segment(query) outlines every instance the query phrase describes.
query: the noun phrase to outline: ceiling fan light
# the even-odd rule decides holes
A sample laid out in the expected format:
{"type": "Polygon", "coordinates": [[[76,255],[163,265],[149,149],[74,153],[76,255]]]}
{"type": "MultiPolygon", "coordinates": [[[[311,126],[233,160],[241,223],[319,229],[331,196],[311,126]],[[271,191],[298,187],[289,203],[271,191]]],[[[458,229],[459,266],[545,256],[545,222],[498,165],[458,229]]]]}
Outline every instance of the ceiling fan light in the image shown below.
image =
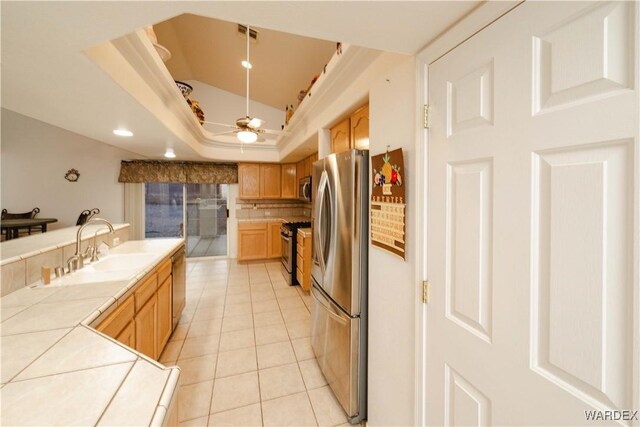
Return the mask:
{"type": "Polygon", "coordinates": [[[237,136],[240,141],[244,143],[252,143],[256,142],[257,138],[258,137],[256,133],[251,131],[244,130],[237,133],[237,136]]]}
{"type": "Polygon", "coordinates": [[[241,63],[244,68],[252,69],[250,68],[252,68],[252,64],[249,62],[245,60],[244,59],[241,63]]]}

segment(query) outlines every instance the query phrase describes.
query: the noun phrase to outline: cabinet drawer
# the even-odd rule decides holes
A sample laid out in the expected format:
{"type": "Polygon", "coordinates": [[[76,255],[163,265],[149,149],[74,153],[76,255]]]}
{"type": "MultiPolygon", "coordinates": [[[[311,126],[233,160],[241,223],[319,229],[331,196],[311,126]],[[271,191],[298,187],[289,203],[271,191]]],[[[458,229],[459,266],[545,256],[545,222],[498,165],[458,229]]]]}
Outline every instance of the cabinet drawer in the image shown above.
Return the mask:
{"type": "Polygon", "coordinates": [[[304,246],[300,244],[300,241],[298,241],[297,246],[297,254],[304,256],[304,246]]]}
{"type": "Polygon", "coordinates": [[[130,296],[105,319],[97,328],[97,330],[111,337],[116,338],[124,330],[127,325],[134,318],[134,300],[132,296],[130,296]]]}
{"type": "Polygon", "coordinates": [[[299,254],[297,254],[297,261],[296,259],[297,264],[297,268],[304,271],[304,262],[303,257],[299,254]]]}
{"type": "Polygon", "coordinates": [[[244,231],[255,230],[262,231],[267,229],[267,223],[265,222],[262,222],[258,223],[238,223],[238,230],[240,231],[244,231]]]}
{"type": "Polygon", "coordinates": [[[157,283],[162,284],[171,273],[172,268],[171,259],[167,259],[161,263],[157,269],[158,272],[157,283]]]}
{"type": "Polygon", "coordinates": [[[304,282],[304,278],[302,270],[301,271],[298,267],[296,270],[296,276],[297,280],[301,286],[304,282]]]}
{"type": "Polygon", "coordinates": [[[143,282],[137,289],[134,294],[135,298],[135,311],[138,312],[150,297],[154,295],[157,289],[157,275],[158,274],[154,273],[143,282]]]}

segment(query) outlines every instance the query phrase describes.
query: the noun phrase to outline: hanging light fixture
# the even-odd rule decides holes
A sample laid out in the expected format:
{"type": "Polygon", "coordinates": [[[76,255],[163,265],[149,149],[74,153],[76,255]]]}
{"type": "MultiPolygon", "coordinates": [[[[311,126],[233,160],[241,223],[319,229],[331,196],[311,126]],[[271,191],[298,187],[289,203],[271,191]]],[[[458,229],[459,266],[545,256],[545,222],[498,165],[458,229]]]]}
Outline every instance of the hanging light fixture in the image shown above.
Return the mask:
{"type": "MultiPolygon", "coordinates": [[[[246,27],[246,60],[242,62],[246,69],[246,116],[249,120],[249,108],[250,70],[252,67],[250,61],[250,27],[248,24],[246,27]]],[[[253,143],[257,141],[258,137],[257,133],[249,128],[247,123],[247,125],[244,129],[237,133],[237,138],[243,143],[253,143]]]]}
{"type": "Polygon", "coordinates": [[[237,133],[237,137],[241,142],[246,143],[253,143],[257,141],[257,135],[255,132],[247,130],[243,130],[237,133]]]}

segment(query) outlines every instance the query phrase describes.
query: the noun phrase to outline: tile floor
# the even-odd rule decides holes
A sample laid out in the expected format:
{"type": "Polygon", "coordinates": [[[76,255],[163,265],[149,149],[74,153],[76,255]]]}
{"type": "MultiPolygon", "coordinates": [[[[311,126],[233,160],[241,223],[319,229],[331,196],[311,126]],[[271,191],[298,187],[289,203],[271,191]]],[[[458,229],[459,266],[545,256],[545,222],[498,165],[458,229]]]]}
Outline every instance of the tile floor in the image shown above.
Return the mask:
{"type": "Polygon", "coordinates": [[[180,321],[160,359],[165,365],[177,364],[181,369],[179,400],[180,426],[333,426],[347,424],[346,416],[327,384],[316,362],[310,344],[310,295],[299,287],[289,287],[281,274],[279,262],[240,264],[233,260],[202,259],[189,261],[187,272],[187,304],[180,321]]]}

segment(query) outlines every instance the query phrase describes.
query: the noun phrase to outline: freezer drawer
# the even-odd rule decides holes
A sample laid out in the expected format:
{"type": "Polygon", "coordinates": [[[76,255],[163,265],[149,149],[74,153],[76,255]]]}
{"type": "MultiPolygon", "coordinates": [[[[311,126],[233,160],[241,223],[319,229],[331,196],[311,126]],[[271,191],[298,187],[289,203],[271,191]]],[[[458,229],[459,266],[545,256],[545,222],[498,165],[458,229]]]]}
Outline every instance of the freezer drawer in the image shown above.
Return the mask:
{"type": "Polygon", "coordinates": [[[313,282],[311,291],[312,297],[312,320],[311,343],[319,365],[327,381],[341,405],[349,417],[351,423],[356,423],[362,420],[365,414],[365,402],[366,393],[365,386],[364,353],[361,344],[361,319],[357,317],[350,317],[326,296],[326,294],[313,282]]]}

